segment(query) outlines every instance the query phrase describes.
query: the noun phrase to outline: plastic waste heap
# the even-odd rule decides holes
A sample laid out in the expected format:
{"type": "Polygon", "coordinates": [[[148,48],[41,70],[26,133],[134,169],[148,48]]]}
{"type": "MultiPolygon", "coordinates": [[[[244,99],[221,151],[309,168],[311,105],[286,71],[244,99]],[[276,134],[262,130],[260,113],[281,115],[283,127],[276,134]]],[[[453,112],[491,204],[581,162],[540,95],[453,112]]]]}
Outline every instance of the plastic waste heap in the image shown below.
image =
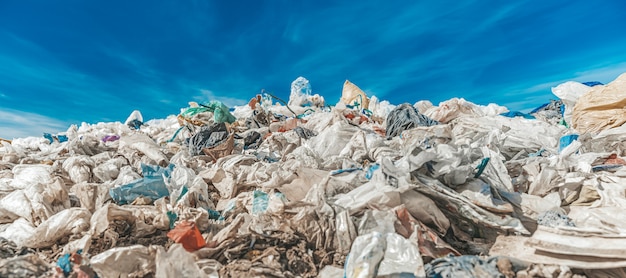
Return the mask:
{"type": "Polygon", "coordinates": [[[626,114],[626,74],[607,84],[567,82],[551,89],[557,98],[526,114],[495,104],[479,105],[458,97],[434,105],[428,100],[395,105],[368,94],[346,79],[339,100],[332,106],[314,92],[309,81],[302,76],[292,82],[288,102],[266,92],[252,96],[248,104],[230,108],[218,101],[192,102],[176,115],[145,121],[140,112],[134,110],[125,122],[72,125],[67,131],[42,136],[0,140],[0,277],[626,277],[626,195],[626,114]]]}

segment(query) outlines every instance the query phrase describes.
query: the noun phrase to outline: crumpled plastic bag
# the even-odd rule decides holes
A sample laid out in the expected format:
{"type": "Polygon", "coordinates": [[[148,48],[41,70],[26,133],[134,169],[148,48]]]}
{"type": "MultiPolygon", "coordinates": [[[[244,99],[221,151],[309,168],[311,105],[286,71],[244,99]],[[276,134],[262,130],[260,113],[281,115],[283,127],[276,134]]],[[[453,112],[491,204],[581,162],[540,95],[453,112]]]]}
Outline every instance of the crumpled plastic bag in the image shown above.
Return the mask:
{"type": "Polygon", "coordinates": [[[588,92],[580,96],[573,109],[572,118],[573,127],[580,133],[595,133],[607,129],[622,126],[626,121],[626,72],[611,82],[604,86],[600,85],[592,87],[588,92]]]}
{"type": "MultiPolygon", "coordinates": [[[[102,207],[97,209],[90,218],[90,222],[89,233],[93,236],[99,236],[104,233],[108,236],[118,237],[117,236],[116,232],[109,229],[111,225],[115,221],[123,221],[134,228],[130,232],[131,236],[138,237],[153,234],[157,228],[165,228],[158,217],[163,213],[156,207],[146,207],[152,212],[148,213],[136,207],[122,207],[109,203],[102,207]]],[[[115,241],[115,237],[111,240],[115,241]]],[[[115,243],[112,244],[114,247],[115,243]]]]}
{"type": "Polygon", "coordinates": [[[156,272],[155,277],[161,278],[176,277],[207,277],[204,272],[202,272],[196,263],[196,260],[192,254],[185,250],[184,246],[180,244],[173,244],[167,252],[162,248],[158,248],[157,250],[155,262],[156,266],[156,272]]]}
{"type": "Polygon", "coordinates": [[[132,165],[138,168],[141,163],[158,165],[162,166],[166,166],[169,162],[168,158],[164,154],[159,145],[157,145],[155,141],[143,133],[133,133],[129,135],[121,137],[119,143],[118,152],[122,154],[130,161],[132,165]],[[141,160],[142,156],[146,158],[146,160],[141,160]],[[134,155],[139,153],[139,156],[134,155]]]}
{"type": "Polygon", "coordinates": [[[169,191],[164,180],[165,179],[169,179],[174,168],[174,164],[171,164],[167,167],[154,166],[142,164],[141,166],[144,177],[119,187],[112,188],[108,191],[114,201],[119,204],[124,204],[131,203],[140,197],[146,197],[153,201],[166,196],[169,196],[169,191]]]}
{"type": "Polygon", "coordinates": [[[17,189],[24,189],[35,183],[47,184],[51,182],[52,178],[52,174],[54,170],[51,166],[43,164],[19,164],[14,166],[12,170],[13,178],[9,184],[12,188],[17,189]]]}
{"type": "Polygon", "coordinates": [[[34,225],[38,225],[58,212],[70,207],[70,205],[68,193],[61,179],[57,177],[45,183],[34,183],[23,189],[13,191],[0,200],[0,210],[3,214],[0,218],[1,223],[13,220],[19,217],[25,218],[34,225]]]}
{"type": "Polygon", "coordinates": [[[189,153],[193,156],[197,155],[202,154],[203,149],[208,148],[212,148],[217,146],[221,144],[228,139],[229,135],[229,131],[224,123],[217,123],[210,126],[203,127],[189,139],[189,153]]]}
{"type": "Polygon", "coordinates": [[[341,152],[350,141],[353,136],[359,129],[345,122],[337,122],[314,137],[306,141],[304,145],[314,150],[319,158],[331,158],[329,157],[340,155],[341,152]]]}
{"type": "Polygon", "coordinates": [[[395,137],[399,135],[404,131],[419,126],[432,126],[440,123],[422,114],[414,107],[407,103],[405,103],[398,106],[393,110],[389,113],[386,119],[386,134],[387,138],[395,137]]]}
{"type": "Polygon", "coordinates": [[[462,98],[453,98],[451,99],[440,103],[439,106],[427,109],[423,114],[432,119],[443,123],[447,123],[459,117],[471,117],[494,116],[504,113],[509,110],[505,107],[492,103],[486,106],[477,105],[473,103],[469,102],[462,98]]]}
{"type": "Polygon", "coordinates": [[[89,221],[91,214],[88,210],[81,208],[69,208],[54,215],[42,223],[34,229],[31,235],[22,242],[16,242],[18,245],[33,248],[42,248],[49,247],[57,243],[58,240],[67,236],[78,235],[88,230],[89,226],[89,221]]]}
{"type": "Polygon", "coordinates": [[[342,95],[339,101],[346,105],[357,106],[361,109],[368,109],[370,100],[365,93],[359,87],[348,80],[346,80],[343,86],[342,95]]]}
{"type": "Polygon", "coordinates": [[[563,118],[567,124],[572,124],[572,114],[574,107],[578,101],[579,98],[591,90],[591,87],[574,81],[569,81],[556,86],[551,89],[552,93],[556,96],[562,101],[565,106],[565,109],[563,114],[563,118]]]}
{"type": "Polygon", "coordinates": [[[125,277],[132,274],[143,276],[150,273],[154,273],[156,266],[155,258],[158,251],[156,247],[148,247],[140,245],[132,245],[134,246],[120,247],[116,247],[105,251],[92,257],[90,260],[90,264],[100,277],[125,277]]]}
{"type": "Polygon", "coordinates": [[[76,195],[80,201],[81,207],[88,209],[92,214],[98,208],[102,207],[105,201],[109,199],[109,188],[105,184],[91,183],[81,182],[83,183],[76,184],[69,190],[76,195]]]}
{"type": "Polygon", "coordinates": [[[101,182],[107,182],[115,180],[119,175],[122,167],[128,165],[128,161],[122,156],[117,156],[95,166],[92,171],[95,178],[101,182]]]}
{"type": "Polygon", "coordinates": [[[76,184],[83,182],[90,182],[92,178],[92,168],[96,165],[91,157],[84,155],[80,155],[78,156],[72,156],[66,159],[63,163],[62,168],[68,173],[71,180],[73,182],[76,184]]]}
{"type": "Polygon", "coordinates": [[[345,268],[345,277],[356,278],[376,277],[380,276],[409,275],[412,277],[425,277],[422,259],[416,244],[395,233],[388,233],[382,234],[378,232],[372,232],[358,237],[354,240],[345,268]]]}
{"type": "Polygon", "coordinates": [[[369,101],[368,108],[372,112],[372,116],[377,119],[374,120],[380,119],[380,122],[385,119],[390,112],[396,107],[396,105],[392,105],[389,101],[384,100],[380,100],[377,96],[372,96],[369,101]]]}

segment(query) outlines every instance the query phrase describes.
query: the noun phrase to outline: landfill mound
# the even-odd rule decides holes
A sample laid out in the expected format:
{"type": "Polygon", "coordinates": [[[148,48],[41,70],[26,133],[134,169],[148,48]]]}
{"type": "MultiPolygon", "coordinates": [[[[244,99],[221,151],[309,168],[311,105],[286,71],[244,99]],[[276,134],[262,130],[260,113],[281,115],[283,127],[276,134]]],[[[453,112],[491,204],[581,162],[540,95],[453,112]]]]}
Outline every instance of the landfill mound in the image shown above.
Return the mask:
{"type": "Polygon", "coordinates": [[[137,110],[124,122],[73,125],[64,133],[0,141],[0,277],[588,277],[626,277],[626,222],[621,214],[626,207],[626,129],[625,125],[626,73],[609,84],[567,82],[552,89],[558,98],[526,114],[493,104],[482,106],[455,97],[436,106],[427,101],[397,105],[368,96],[354,84],[346,80],[340,101],[330,107],[320,95],[313,95],[308,80],[301,77],[294,81],[288,102],[266,93],[253,97],[247,105],[231,109],[220,102],[192,103],[177,115],[145,122],[137,110]]]}

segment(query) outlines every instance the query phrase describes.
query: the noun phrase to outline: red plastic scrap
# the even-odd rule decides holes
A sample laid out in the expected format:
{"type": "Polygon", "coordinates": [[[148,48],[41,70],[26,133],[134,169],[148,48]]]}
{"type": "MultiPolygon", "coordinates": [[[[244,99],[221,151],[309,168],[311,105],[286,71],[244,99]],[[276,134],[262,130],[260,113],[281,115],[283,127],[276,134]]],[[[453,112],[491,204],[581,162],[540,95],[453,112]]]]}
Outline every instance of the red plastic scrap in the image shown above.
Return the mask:
{"type": "Polygon", "coordinates": [[[369,118],[364,115],[360,114],[357,115],[355,112],[349,112],[351,113],[344,114],[344,117],[350,120],[352,120],[358,117],[358,121],[359,120],[358,124],[363,124],[361,123],[368,122],[369,120],[369,118]]]}
{"type": "Polygon", "coordinates": [[[202,248],[206,246],[206,242],[202,235],[196,226],[194,222],[182,221],[172,230],[168,232],[167,236],[175,242],[177,243],[181,243],[187,251],[192,252],[202,248]]]}
{"type": "Polygon", "coordinates": [[[618,157],[617,154],[614,153],[610,155],[604,163],[606,165],[626,165],[626,161],[623,159],[618,157]]]}
{"type": "MultiPolygon", "coordinates": [[[[292,118],[285,121],[285,122],[278,130],[278,132],[285,132],[293,129],[297,127],[300,121],[300,120],[296,118],[292,118]]],[[[303,121],[302,121],[303,123],[305,122],[303,121]]]]}
{"type": "Polygon", "coordinates": [[[251,109],[255,109],[256,108],[256,104],[261,103],[261,100],[262,98],[260,94],[257,94],[255,97],[250,100],[248,104],[251,109]]]}

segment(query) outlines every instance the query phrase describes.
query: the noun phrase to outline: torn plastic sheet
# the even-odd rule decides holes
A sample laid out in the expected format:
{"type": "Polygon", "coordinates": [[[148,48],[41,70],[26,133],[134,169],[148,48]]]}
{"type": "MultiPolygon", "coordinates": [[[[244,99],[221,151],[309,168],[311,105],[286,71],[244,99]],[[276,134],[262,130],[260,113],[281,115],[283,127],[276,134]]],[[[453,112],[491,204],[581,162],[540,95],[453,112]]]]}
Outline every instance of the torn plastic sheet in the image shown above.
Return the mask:
{"type": "Polygon", "coordinates": [[[419,183],[414,189],[432,198],[437,202],[444,202],[447,206],[447,210],[452,212],[461,217],[466,218],[478,224],[479,223],[485,226],[498,229],[515,231],[521,234],[530,234],[528,230],[523,226],[519,219],[506,215],[496,215],[472,203],[465,198],[462,198],[459,194],[448,189],[438,181],[424,177],[417,176],[416,178],[419,183]],[[454,207],[449,206],[454,204],[454,207]]]}
{"type": "Polygon", "coordinates": [[[401,275],[409,275],[412,277],[425,277],[423,263],[417,246],[401,236],[394,233],[390,233],[382,234],[378,232],[373,232],[357,237],[354,241],[345,266],[345,271],[346,277],[371,277],[401,275]]]}
{"type": "Polygon", "coordinates": [[[567,266],[580,269],[609,269],[622,268],[626,267],[626,260],[619,257],[612,257],[611,253],[602,254],[607,247],[614,253],[623,253],[624,249],[620,250],[612,249],[620,245],[611,245],[615,243],[620,244],[624,241],[621,237],[609,238],[598,237],[590,235],[590,237],[570,236],[564,237],[560,234],[555,234],[551,232],[542,233],[539,240],[532,241],[532,238],[519,236],[498,236],[495,243],[491,248],[489,252],[490,256],[511,256],[515,258],[526,262],[549,265],[558,265],[567,266]],[[559,247],[569,248],[569,251],[563,251],[556,249],[557,243],[562,240],[569,240],[571,241],[559,247]],[[574,250],[583,252],[573,254],[574,250]],[[578,244],[584,243],[584,247],[578,244]]]}
{"type": "Polygon", "coordinates": [[[591,90],[591,85],[583,84],[573,81],[569,81],[552,88],[551,90],[554,95],[560,98],[563,103],[565,107],[563,115],[563,118],[567,124],[571,125],[572,121],[572,113],[575,105],[579,98],[591,90]]]}
{"type": "Polygon", "coordinates": [[[409,239],[413,242],[416,242],[422,257],[429,260],[445,256],[449,254],[457,255],[461,255],[460,253],[447,243],[432,229],[413,218],[406,208],[402,205],[394,209],[397,216],[398,221],[394,223],[396,233],[397,233],[409,239]]]}

